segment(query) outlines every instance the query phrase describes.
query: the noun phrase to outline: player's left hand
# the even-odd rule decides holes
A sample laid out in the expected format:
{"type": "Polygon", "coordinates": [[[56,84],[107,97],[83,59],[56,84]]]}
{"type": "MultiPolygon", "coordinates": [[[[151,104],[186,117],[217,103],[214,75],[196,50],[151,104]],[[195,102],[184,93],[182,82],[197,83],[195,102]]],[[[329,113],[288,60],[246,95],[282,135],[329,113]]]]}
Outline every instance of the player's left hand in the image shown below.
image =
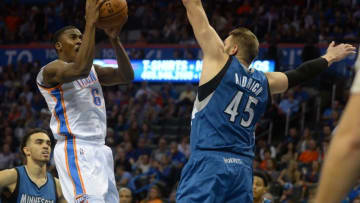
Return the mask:
{"type": "Polygon", "coordinates": [[[119,34],[122,28],[122,25],[121,27],[107,28],[104,29],[105,33],[107,34],[110,39],[114,39],[119,36],[119,34]]]}
{"type": "Polygon", "coordinates": [[[355,53],[356,48],[350,44],[342,44],[344,43],[335,46],[335,42],[331,42],[327,50],[327,53],[325,54],[325,58],[327,58],[332,62],[336,62],[342,60],[346,57],[351,54],[355,54],[356,52],[355,53]]]}

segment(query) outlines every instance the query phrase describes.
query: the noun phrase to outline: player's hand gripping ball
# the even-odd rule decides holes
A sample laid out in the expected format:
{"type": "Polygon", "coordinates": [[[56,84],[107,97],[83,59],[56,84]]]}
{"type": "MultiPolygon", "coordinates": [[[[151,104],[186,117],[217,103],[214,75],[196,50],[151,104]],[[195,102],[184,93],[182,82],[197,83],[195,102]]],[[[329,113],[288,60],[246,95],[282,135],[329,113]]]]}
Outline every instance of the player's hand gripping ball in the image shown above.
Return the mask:
{"type": "Polygon", "coordinates": [[[124,25],[127,20],[128,16],[128,8],[126,0],[106,0],[102,5],[100,8],[99,17],[97,24],[96,24],[98,28],[104,29],[109,28],[120,27],[124,25]]]}

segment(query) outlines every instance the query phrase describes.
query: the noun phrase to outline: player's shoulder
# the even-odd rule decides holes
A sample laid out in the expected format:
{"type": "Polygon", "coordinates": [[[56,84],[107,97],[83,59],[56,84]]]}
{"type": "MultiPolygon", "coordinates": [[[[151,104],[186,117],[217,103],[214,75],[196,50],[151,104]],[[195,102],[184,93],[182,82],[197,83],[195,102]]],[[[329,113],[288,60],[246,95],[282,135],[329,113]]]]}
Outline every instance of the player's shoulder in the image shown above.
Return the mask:
{"type": "Polygon", "coordinates": [[[16,175],[17,173],[17,172],[16,168],[10,168],[12,169],[8,169],[0,170],[0,173],[2,173],[10,175],[16,175]]]}
{"type": "Polygon", "coordinates": [[[58,68],[62,68],[60,67],[63,66],[67,64],[67,62],[60,60],[57,59],[57,60],[52,61],[45,65],[42,69],[43,70],[47,72],[54,70],[58,68]]]}
{"type": "Polygon", "coordinates": [[[18,177],[18,173],[16,169],[14,168],[10,169],[8,169],[2,170],[0,172],[0,182],[1,184],[0,185],[4,187],[4,186],[8,186],[17,182],[18,177]]]}

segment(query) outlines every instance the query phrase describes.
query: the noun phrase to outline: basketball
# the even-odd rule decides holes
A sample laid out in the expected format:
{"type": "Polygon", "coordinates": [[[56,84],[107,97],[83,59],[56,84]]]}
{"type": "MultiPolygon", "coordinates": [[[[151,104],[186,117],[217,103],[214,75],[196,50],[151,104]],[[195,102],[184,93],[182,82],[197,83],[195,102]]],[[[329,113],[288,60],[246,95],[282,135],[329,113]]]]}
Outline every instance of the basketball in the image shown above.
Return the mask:
{"type": "Polygon", "coordinates": [[[126,0],[107,0],[100,8],[99,19],[97,25],[98,28],[103,28],[101,29],[115,27],[123,25],[126,21],[128,16],[128,9],[126,0]]]}

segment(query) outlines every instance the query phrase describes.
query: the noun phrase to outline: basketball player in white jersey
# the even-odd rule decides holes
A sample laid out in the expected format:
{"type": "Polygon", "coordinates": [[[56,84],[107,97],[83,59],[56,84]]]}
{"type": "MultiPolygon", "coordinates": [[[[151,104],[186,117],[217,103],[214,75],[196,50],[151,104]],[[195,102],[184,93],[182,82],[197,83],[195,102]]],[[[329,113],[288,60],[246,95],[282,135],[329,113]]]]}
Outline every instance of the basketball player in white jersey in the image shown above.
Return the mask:
{"type": "Polygon", "coordinates": [[[120,202],[115,182],[113,157],[111,149],[104,145],[107,126],[105,104],[101,85],[114,85],[130,83],[135,76],[128,57],[120,42],[118,35],[121,28],[105,30],[116,53],[118,65],[117,69],[99,67],[93,64],[95,45],[95,25],[99,16],[99,8],[105,0],[86,0],[86,21],[85,30],[83,36],[77,28],[71,26],[65,27],[56,32],[54,36],[55,46],[59,59],[48,64],[41,69],[37,77],[37,84],[48,105],[49,109],[52,113],[50,127],[57,141],[54,151],[54,158],[64,196],[69,203],[80,202],[98,203],[103,202],[111,203],[120,202]]]}

